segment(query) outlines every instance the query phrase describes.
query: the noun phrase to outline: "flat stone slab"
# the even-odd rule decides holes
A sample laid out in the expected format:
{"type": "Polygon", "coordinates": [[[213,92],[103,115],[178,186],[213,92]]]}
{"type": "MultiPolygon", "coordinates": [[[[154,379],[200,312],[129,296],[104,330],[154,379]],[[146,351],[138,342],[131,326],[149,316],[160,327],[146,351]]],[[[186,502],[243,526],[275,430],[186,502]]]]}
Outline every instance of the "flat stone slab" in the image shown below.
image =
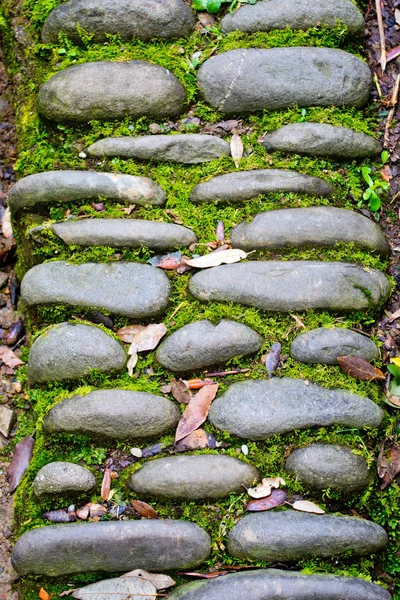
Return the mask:
{"type": "Polygon", "coordinates": [[[166,68],[143,61],[133,60],[123,62],[97,61],[72,66],[60,71],[43,84],[38,94],[38,110],[41,117],[58,122],[72,122],[85,123],[95,119],[104,120],[124,119],[125,117],[138,118],[145,116],[156,119],[177,116],[183,111],[186,100],[186,92],[177,78],[166,68]]]}
{"type": "Polygon", "coordinates": [[[157,361],[164,367],[177,372],[193,371],[208,366],[224,363],[234,357],[247,355],[257,352],[263,344],[263,338],[252,329],[240,323],[223,319],[216,326],[207,320],[198,321],[187,325],[181,328],[168,337],[158,348],[156,354],[157,361]]]}
{"type": "Polygon", "coordinates": [[[265,134],[262,138],[262,144],[269,151],[280,151],[314,156],[335,157],[352,160],[356,158],[364,158],[377,155],[381,152],[382,148],[381,144],[371,136],[344,127],[331,125],[323,123],[305,122],[286,125],[273,132],[265,134]]]}
{"type": "Polygon", "coordinates": [[[362,35],[365,27],[363,15],[354,3],[350,0],[299,0],[294,3],[290,0],[270,0],[266,1],[259,1],[253,5],[245,5],[233,14],[228,14],[221,20],[221,27],[226,33],[237,30],[249,33],[260,31],[266,31],[289,28],[295,30],[306,30],[320,25],[333,28],[340,24],[345,25],[350,33],[362,35]]]}
{"type": "Polygon", "coordinates": [[[26,273],[21,283],[21,296],[26,306],[46,304],[67,304],[75,306],[90,307],[109,310],[113,313],[135,318],[152,317],[160,314],[167,308],[170,292],[170,285],[167,275],[159,269],[146,264],[125,262],[70,264],[64,261],[45,263],[35,266],[26,273]]]}
{"type": "Polygon", "coordinates": [[[278,379],[245,381],[233,384],[218,398],[212,403],[209,413],[209,421],[217,428],[238,436],[253,440],[263,440],[275,435],[284,434],[291,431],[314,427],[323,427],[338,424],[354,427],[378,427],[383,419],[384,413],[382,409],[369,399],[342,389],[328,389],[304,380],[285,378],[278,379]]]}
{"type": "Polygon", "coordinates": [[[71,0],[56,7],[47,18],[42,29],[42,39],[44,43],[57,43],[59,34],[64,33],[72,40],[76,42],[80,41],[78,25],[93,36],[91,41],[96,42],[108,41],[107,34],[118,35],[125,41],[135,38],[148,41],[154,38],[170,39],[185,36],[191,32],[195,23],[194,12],[181,0],[134,0],[120,0],[116,3],[112,0],[71,0]]]}
{"type": "Polygon", "coordinates": [[[47,526],[31,530],[20,537],[13,549],[12,562],[14,568],[20,576],[31,574],[55,577],[72,573],[81,573],[93,571],[116,572],[126,572],[137,569],[159,572],[192,568],[202,563],[210,555],[210,537],[205,531],[193,523],[175,520],[148,520],[132,521],[98,522],[47,526]]]}
{"type": "Polygon", "coordinates": [[[144,206],[159,205],[164,204],[166,196],[161,187],[149,178],[135,176],[101,172],[87,171],[66,171],[51,171],[30,175],[18,181],[9,193],[8,201],[11,212],[15,214],[22,209],[30,209],[39,205],[61,202],[65,203],[83,200],[98,201],[100,197],[115,201],[144,206]]]}
{"type": "Polygon", "coordinates": [[[341,262],[297,261],[251,261],[210,268],[197,273],[190,279],[189,289],[193,296],[203,301],[232,302],[257,307],[266,311],[279,312],[299,311],[311,309],[321,309],[341,312],[366,309],[372,305],[377,306],[388,298],[390,293],[389,282],[384,274],[374,269],[364,269],[354,264],[341,262]]]}
{"type": "Polygon", "coordinates": [[[126,247],[138,248],[145,247],[156,249],[165,249],[188,246],[198,241],[196,236],[190,229],[176,224],[138,219],[98,219],[69,220],[51,225],[51,230],[66,243],[70,245],[95,246],[126,247]]]}
{"type": "Polygon", "coordinates": [[[320,197],[330,197],[335,191],[334,186],[323,179],[302,174],[295,171],[290,171],[275,169],[261,169],[239,172],[234,172],[212,178],[208,181],[198,184],[193,188],[190,198],[192,202],[199,204],[210,202],[218,203],[227,202],[237,203],[254,198],[262,194],[277,193],[294,193],[320,197]]]}
{"type": "Polygon", "coordinates": [[[299,335],[293,340],[290,350],[291,355],[294,359],[304,363],[313,364],[320,364],[337,365],[339,356],[355,356],[363,358],[368,361],[370,361],[381,358],[379,350],[373,341],[367,337],[351,330],[342,328],[318,328],[299,335]]]}
{"type": "Polygon", "coordinates": [[[232,230],[230,236],[233,247],[246,250],[261,249],[273,249],[287,247],[300,247],[310,245],[332,247],[338,243],[352,243],[358,247],[387,256],[390,249],[382,230],[376,222],[356,212],[334,207],[318,206],[314,207],[273,210],[257,214],[251,222],[244,221],[232,230]]]}
{"type": "Polygon", "coordinates": [[[144,392],[116,389],[94,390],[86,395],[76,395],[63,401],[52,408],[44,419],[43,425],[44,431],[62,433],[76,433],[113,439],[130,439],[143,438],[161,435],[176,426],[181,416],[178,406],[167,398],[144,392]]]}
{"type": "Polygon", "coordinates": [[[146,463],[140,470],[135,472],[130,479],[129,486],[133,491],[142,496],[150,495],[191,500],[212,499],[222,498],[234,492],[241,493],[244,487],[248,488],[260,480],[258,470],[251,465],[232,457],[220,455],[186,455],[162,458],[146,463]]]}
{"type": "Polygon", "coordinates": [[[238,522],[230,532],[228,538],[228,551],[232,556],[247,560],[276,561],[289,561],[315,557],[329,557],[346,553],[357,555],[366,555],[378,552],[384,549],[388,540],[388,536],[382,527],[370,521],[353,517],[308,514],[290,510],[275,512],[265,512],[247,515],[238,522]]]}
{"type": "Polygon", "coordinates": [[[121,344],[99,328],[94,326],[79,324],[62,323],[50,328],[35,340],[30,350],[28,364],[29,384],[34,384],[49,381],[59,381],[67,379],[75,379],[88,374],[95,369],[101,372],[106,372],[123,369],[127,361],[127,356],[121,344]]]}
{"type": "Polygon", "coordinates": [[[352,452],[350,448],[338,445],[314,443],[306,447],[294,450],[286,461],[286,469],[289,473],[293,473],[299,481],[314,489],[324,490],[328,488],[345,492],[361,489],[369,484],[371,479],[367,463],[363,457],[352,452]]]}
{"type": "Polygon", "coordinates": [[[137,158],[143,160],[169,161],[177,163],[190,164],[204,163],[230,154],[230,148],[227,142],[215,136],[203,134],[176,134],[171,135],[154,135],[138,137],[122,137],[101,139],[90,146],[86,151],[90,156],[107,157],[137,158]]]}
{"type": "Polygon", "coordinates": [[[250,598],[254,600],[308,600],[314,596],[320,600],[336,600],[340,598],[348,600],[391,600],[391,594],[382,587],[359,578],[317,574],[305,575],[304,573],[274,569],[256,569],[243,572],[232,573],[209,580],[195,581],[179,587],[169,594],[169,600],[230,600],[238,598],[250,598]]]}
{"type": "Polygon", "coordinates": [[[288,47],[284,48],[259,49],[255,48],[231,50],[210,58],[203,63],[198,72],[198,83],[205,100],[214,108],[225,114],[246,114],[264,110],[274,110],[298,105],[302,107],[313,106],[364,106],[368,100],[372,85],[370,69],[362,60],[342,50],[312,47],[288,47]]]}
{"type": "Polygon", "coordinates": [[[77,493],[89,492],[96,487],[96,479],[90,470],[82,466],[68,462],[51,462],[40,469],[35,478],[33,484],[34,493],[39,498],[45,497],[50,494],[77,493]]]}

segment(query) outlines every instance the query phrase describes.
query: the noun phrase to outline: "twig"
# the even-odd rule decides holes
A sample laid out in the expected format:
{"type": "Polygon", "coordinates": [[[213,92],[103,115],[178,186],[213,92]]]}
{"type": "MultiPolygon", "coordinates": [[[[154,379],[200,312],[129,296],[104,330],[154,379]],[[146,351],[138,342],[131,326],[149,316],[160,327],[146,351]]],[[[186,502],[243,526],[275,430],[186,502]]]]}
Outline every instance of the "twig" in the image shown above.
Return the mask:
{"type": "Polygon", "coordinates": [[[384,147],[387,148],[389,144],[390,140],[390,128],[395,114],[399,96],[400,80],[400,74],[398,74],[393,90],[392,97],[390,102],[391,106],[386,123],[385,127],[384,138],[384,147]]]}
{"type": "Polygon", "coordinates": [[[380,61],[379,61],[381,65],[383,73],[385,71],[387,62],[386,51],[386,46],[385,33],[382,15],[381,0],[375,0],[378,24],[379,29],[380,45],[381,52],[380,61]]]}
{"type": "Polygon", "coordinates": [[[374,73],[373,78],[373,80],[377,89],[378,95],[379,95],[379,99],[381,100],[383,99],[383,95],[379,82],[378,78],[377,73],[374,73]]]}
{"type": "Polygon", "coordinates": [[[170,322],[177,313],[186,303],[184,300],[183,302],[181,302],[175,310],[174,310],[169,319],[170,322]]]}
{"type": "Polygon", "coordinates": [[[214,377],[231,375],[241,373],[245,373],[250,371],[249,367],[248,369],[238,369],[227,371],[223,371],[208,373],[205,374],[206,377],[214,377]]]}

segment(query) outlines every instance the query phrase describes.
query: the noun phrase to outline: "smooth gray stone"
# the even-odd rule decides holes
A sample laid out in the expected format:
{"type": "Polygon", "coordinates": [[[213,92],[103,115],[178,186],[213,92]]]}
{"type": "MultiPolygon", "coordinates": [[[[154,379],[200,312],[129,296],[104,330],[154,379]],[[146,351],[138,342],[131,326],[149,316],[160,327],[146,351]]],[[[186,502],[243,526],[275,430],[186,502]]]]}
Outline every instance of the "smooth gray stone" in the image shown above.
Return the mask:
{"type": "Polygon", "coordinates": [[[230,202],[237,203],[254,198],[262,194],[290,192],[294,193],[320,197],[330,197],[335,191],[334,186],[322,179],[292,171],[273,169],[261,169],[238,172],[234,172],[212,178],[208,181],[198,184],[194,187],[190,197],[191,201],[198,204],[209,202],[230,202]]]}
{"type": "Polygon", "coordinates": [[[328,389],[301,379],[285,378],[280,379],[258,380],[239,382],[232,385],[218,398],[212,403],[208,418],[212,425],[237,436],[253,440],[263,440],[273,436],[312,427],[325,427],[338,424],[351,427],[378,427],[383,419],[384,413],[382,409],[369,399],[342,389],[328,389]]]}
{"type": "Polygon", "coordinates": [[[67,462],[51,462],[40,469],[35,478],[33,484],[34,493],[39,498],[46,497],[47,494],[80,493],[91,491],[96,487],[96,479],[92,472],[86,468],[76,464],[67,462]]]}
{"type": "Polygon", "coordinates": [[[150,495],[171,498],[178,498],[190,500],[213,499],[223,498],[233,492],[241,493],[244,487],[248,488],[260,480],[258,470],[254,467],[235,458],[221,455],[187,455],[161,458],[147,463],[130,478],[129,487],[138,494],[143,496],[150,495]]]}
{"type": "Polygon", "coordinates": [[[323,123],[305,122],[286,125],[273,132],[265,134],[262,138],[262,144],[269,151],[273,150],[314,156],[337,157],[352,160],[358,158],[364,158],[377,155],[381,152],[382,148],[381,144],[371,136],[344,127],[331,125],[323,123]]]}
{"type": "Polygon", "coordinates": [[[156,360],[164,367],[177,372],[193,371],[205,367],[225,362],[236,356],[243,356],[257,352],[263,344],[263,338],[252,329],[240,323],[223,319],[216,326],[207,320],[198,321],[187,325],[181,328],[168,337],[158,348],[156,354],[156,360]]]}
{"type": "Polygon", "coordinates": [[[304,573],[274,569],[258,569],[229,574],[209,580],[192,582],[176,588],[169,596],[169,600],[234,600],[238,599],[255,600],[309,600],[316,598],[320,600],[391,600],[391,596],[388,591],[377,585],[358,578],[319,574],[306,575],[304,573]]]}
{"type": "Polygon", "coordinates": [[[257,214],[251,222],[244,221],[232,230],[230,236],[233,247],[246,250],[263,249],[273,249],[287,247],[300,247],[310,245],[332,247],[338,243],[352,243],[358,247],[387,256],[390,249],[382,230],[376,222],[356,212],[334,207],[318,206],[314,207],[273,210],[257,214]]]}
{"type": "Polygon", "coordinates": [[[147,177],[143,177],[101,172],[60,170],[62,171],[51,171],[30,175],[18,181],[9,193],[8,202],[11,212],[15,214],[21,209],[34,207],[39,204],[47,204],[57,202],[67,203],[82,200],[98,201],[100,197],[115,201],[138,204],[142,206],[163,205],[165,201],[165,193],[160,186],[147,177]]]}
{"type": "Polygon", "coordinates": [[[165,311],[168,304],[171,287],[167,275],[161,270],[142,263],[124,262],[71,264],[63,261],[45,263],[35,266],[26,273],[21,283],[21,296],[26,306],[45,304],[66,304],[83,307],[90,307],[109,310],[114,314],[122,315],[137,319],[156,316],[165,311]]]}
{"type": "Polygon", "coordinates": [[[265,512],[247,515],[240,520],[229,533],[228,540],[228,551],[231,555],[245,560],[282,561],[299,560],[314,557],[329,557],[346,553],[357,555],[366,555],[382,551],[387,543],[388,537],[384,529],[375,523],[360,518],[328,515],[319,515],[289,510],[275,512],[265,512]]]}
{"type": "Polygon", "coordinates": [[[51,230],[68,245],[127,247],[138,248],[143,246],[154,249],[166,249],[190,245],[198,241],[191,229],[176,224],[136,219],[105,219],[91,219],[69,220],[51,225],[51,230]]]}
{"type": "Polygon", "coordinates": [[[71,122],[86,123],[92,120],[113,120],[128,117],[135,119],[145,116],[155,119],[178,116],[183,110],[186,100],[186,93],[181,83],[170,71],[163,67],[143,61],[133,60],[123,62],[97,61],[72,66],[60,71],[43,84],[38,94],[38,111],[41,117],[58,122],[71,122]]]}
{"type": "Polygon", "coordinates": [[[390,292],[389,282],[384,274],[374,269],[365,269],[354,264],[341,262],[297,261],[253,261],[215,267],[201,271],[192,276],[189,283],[189,289],[193,296],[203,301],[233,302],[256,307],[268,311],[279,312],[298,311],[310,309],[321,309],[341,312],[366,309],[378,305],[388,299],[390,292]]]}
{"type": "Polygon", "coordinates": [[[367,103],[372,86],[371,74],[367,65],[360,59],[342,50],[317,47],[288,47],[284,48],[259,49],[255,48],[231,50],[210,58],[203,63],[198,72],[198,83],[205,100],[214,108],[225,114],[246,114],[264,110],[274,110],[298,105],[302,107],[315,106],[350,106],[361,107],[367,103]]]}
{"type": "Polygon", "coordinates": [[[101,139],[90,146],[86,151],[90,156],[109,157],[137,158],[143,160],[169,161],[186,164],[196,164],[210,161],[230,154],[230,148],[227,142],[215,136],[203,134],[178,134],[174,135],[154,135],[138,137],[122,137],[101,139]]]}
{"type": "Polygon", "coordinates": [[[349,447],[337,445],[314,443],[306,447],[292,451],[286,462],[286,469],[289,473],[293,473],[299,481],[314,489],[324,490],[328,488],[345,492],[357,490],[368,485],[370,481],[370,474],[367,463],[362,456],[354,454],[349,447]]]}
{"type": "Polygon", "coordinates": [[[50,328],[35,340],[30,350],[28,364],[29,384],[34,384],[49,381],[59,381],[67,379],[75,379],[88,374],[95,369],[101,372],[107,372],[115,370],[122,370],[126,365],[127,357],[122,345],[98,327],[80,324],[61,323],[50,328]]]}
{"type": "Polygon", "coordinates": [[[12,554],[12,565],[20,576],[31,574],[55,577],[66,574],[95,571],[114,572],[125,572],[139,568],[151,571],[160,572],[171,570],[183,570],[197,566],[210,555],[210,537],[203,529],[190,522],[174,520],[130,520],[130,521],[81,523],[47,526],[31,530],[21,536],[14,547],[12,554]]]}
{"type": "Polygon", "coordinates": [[[96,42],[108,41],[107,34],[119,35],[124,42],[135,38],[145,41],[149,41],[154,38],[170,39],[185,36],[191,32],[195,23],[194,14],[190,7],[181,0],[117,0],[71,0],[56,7],[47,18],[42,29],[42,39],[44,43],[57,43],[60,32],[67,35],[69,39],[79,43],[78,25],[93,36],[91,41],[96,42]]]}
{"type": "Polygon", "coordinates": [[[292,357],[300,362],[311,364],[323,364],[334,365],[338,364],[338,357],[343,356],[355,356],[363,358],[368,361],[370,361],[381,358],[379,350],[373,341],[365,336],[356,332],[342,328],[318,328],[301,334],[294,339],[291,345],[290,352],[292,357]]]}
{"type": "Polygon", "coordinates": [[[364,33],[365,25],[363,15],[354,3],[350,0],[295,0],[268,0],[262,1],[258,0],[255,5],[245,5],[233,14],[228,13],[221,21],[221,27],[226,33],[237,30],[249,33],[260,31],[266,31],[289,28],[295,30],[306,30],[320,25],[334,28],[340,23],[346,26],[350,33],[360,35],[364,33]]]}
{"type": "Polygon", "coordinates": [[[132,439],[149,437],[161,435],[176,426],[181,416],[178,406],[171,401],[164,397],[144,392],[117,389],[94,390],[86,395],[76,395],[61,402],[52,408],[45,417],[43,423],[44,430],[50,432],[76,433],[113,439],[132,439]]]}

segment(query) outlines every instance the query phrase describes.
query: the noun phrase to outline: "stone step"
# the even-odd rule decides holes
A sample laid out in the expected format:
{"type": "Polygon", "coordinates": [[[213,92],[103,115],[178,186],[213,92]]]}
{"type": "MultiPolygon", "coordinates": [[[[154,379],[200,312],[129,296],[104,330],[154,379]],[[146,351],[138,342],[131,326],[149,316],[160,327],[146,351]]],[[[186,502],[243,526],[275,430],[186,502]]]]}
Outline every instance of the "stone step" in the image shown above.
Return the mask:
{"type": "Polygon", "coordinates": [[[162,118],[175,117],[182,113],[186,102],[186,92],[179,80],[166,68],[144,61],[133,60],[121,62],[98,61],[75,65],[58,72],[42,85],[38,97],[38,110],[41,117],[58,122],[71,122],[86,123],[94,119],[105,120],[123,119],[129,117],[136,119],[145,116],[158,120],[162,118]]]}
{"type": "Polygon", "coordinates": [[[367,103],[372,86],[371,74],[367,65],[360,59],[342,50],[317,47],[289,47],[281,48],[260,49],[256,48],[231,50],[210,58],[203,63],[198,72],[198,83],[205,100],[214,108],[225,114],[246,114],[264,110],[274,110],[298,105],[302,107],[315,106],[350,106],[361,107],[367,103]]]}
{"type": "Polygon", "coordinates": [[[46,432],[57,433],[74,433],[123,440],[160,436],[176,426],[181,416],[178,406],[167,398],[144,392],[116,389],[94,390],[86,395],[75,395],[62,401],[51,409],[44,419],[43,427],[46,432]]]}
{"type": "Polygon", "coordinates": [[[260,308],[266,311],[281,312],[301,311],[311,309],[321,309],[341,312],[367,309],[386,301],[390,293],[389,282],[384,274],[374,269],[365,269],[354,264],[341,262],[297,261],[253,261],[215,267],[198,272],[190,279],[189,288],[192,295],[202,301],[232,302],[260,308]]]}
{"type": "Polygon", "coordinates": [[[161,458],[147,463],[130,478],[129,487],[141,497],[146,497],[146,495],[189,500],[201,500],[222,498],[232,493],[243,493],[243,487],[247,488],[260,481],[260,477],[257,469],[251,465],[232,457],[220,455],[187,455],[161,458]]]}
{"type": "Polygon", "coordinates": [[[27,176],[16,183],[10,192],[8,198],[8,205],[12,213],[16,214],[20,209],[31,209],[39,205],[45,205],[58,202],[67,203],[81,200],[98,201],[100,197],[119,202],[134,203],[142,206],[163,205],[165,201],[165,193],[160,186],[147,177],[142,177],[102,172],[62,170],[58,171],[50,171],[27,176]]]}
{"type": "Polygon", "coordinates": [[[98,327],[80,324],[61,323],[48,329],[33,342],[29,353],[28,368],[29,381],[31,385],[48,381],[59,381],[69,379],[75,379],[87,375],[95,369],[101,372],[108,372],[116,370],[121,370],[126,366],[127,356],[121,344],[98,327]]]}
{"type": "Polygon", "coordinates": [[[212,404],[208,416],[210,423],[219,429],[240,437],[255,440],[263,440],[275,435],[284,434],[294,430],[315,427],[324,427],[338,424],[350,427],[379,427],[385,412],[372,401],[343,389],[328,389],[301,379],[284,378],[280,379],[258,380],[239,382],[232,385],[218,398],[212,404]]]}
{"type": "Polygon", "coordinates": [[[191,194],[190,199],[193,203],[200,204],[208,202],[219,203],[231,202],[236,203],[255,198],[260,195],[274,193],[293,193],[321,197],[331,197],[335,190],[334,186],[323,179],[306,175],[293,171],[274,169],[260,169],[247,171],[234,172],[214,177],[208,181],[196,185],[191,194]]]}
{"type": "Polygon", "coordinates": [[[42,263],[29,270],[24,277],[21,284],[21,296],[26,306],[49,304],[64,304],[83,307],[93,307],[137,319],[156,316],[165,311],[168,304],[171,288],[167,275],[161,270],[146,264],[125,262],[70,264],[64,261],[42,263]]]}
{"type": "Polygon", "coordinates": [[[78,25],[91,35],[92,42],[103,42],[108,40],[107,34],[120,36],[125,42],[135,38],[145,41],[149,41],[155,38],[169,39],[187,36],[193,29],[195,21],[194,12],[181,0],[127,0],[73,0],[57,6],[46,19],[42,31],[42,42],[47,43],[58,43],[59,34],[62,32],[75,42],[80,42],[80,36],[78,30],[78,25]]]}
{"type": "Polygon", "coordinates": [[[211,161],[230,154],[230,148],[227,142],[215,136],[203,134],[175,134],[171,135],[154,135],[138,137],[122,137],[101,139],[90,146],[86,151],[89,156],[106,157],[136,158],[142,160],[168,161],[185,164],[196,164],[211,161]]]}
{"type": "Polygon", "coordinates": [[[47,526],[31,530],[21,536],[14,547],[12,554],[12,563],[19,576],[34,575],[56,577],[73,573],[82,573],[94,571],[115,572],[125,572],[136,569],[143,569],[158,572],[173,570],[185,570],[201,564],[210,554],[210,537],[205,531],[193,523],[175,520],[143,520],[132,521],[77,523],[47,526]]]}
{"type": "Polygon", "coordinates": [[[314,207],[273,210],[257,214],[251,222],[244,221],[232,230],[230,236],[233,247],[246,250],[261,249],[273,249],[287,247],[292,247],[296,248],[309,245],[332,247],[338,243],[352,243],[357,247],[377,253],[386,257],[390,249],[382,230],[376,222],[356,212],[334,207],[318,206],[314,207]]]}
{"type": "Polygon", "coordinates": [[[51,462],[40,469],[35,478],[33,484],[34,494],[40,499],[45,498],[49,495],[60,494],[76,494],[93,491],[96,486],[96,479],[90,470],[82,466],[68,462],[51,462]]]}

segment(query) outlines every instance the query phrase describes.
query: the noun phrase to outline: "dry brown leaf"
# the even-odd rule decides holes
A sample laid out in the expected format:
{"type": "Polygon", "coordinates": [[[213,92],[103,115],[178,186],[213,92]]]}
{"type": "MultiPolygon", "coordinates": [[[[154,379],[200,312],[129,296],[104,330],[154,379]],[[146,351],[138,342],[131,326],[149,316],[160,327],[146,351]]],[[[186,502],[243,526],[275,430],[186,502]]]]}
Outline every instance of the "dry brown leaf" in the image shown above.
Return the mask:
{"type": "Polygon", "coordinates": [[[8,208],[4,211],[1,222],[2,232],[4,238],[8,239],[12,237],[13,236],[13,232],[11,222],[11,216],[10,209],[8,208]]]}
{"type": "Polygon", "coordinates": [[[76,515],[79,519],[83,520],[87,520],[89,516],[90,512],[90,506],[87,504],[83,506],[76,510],[76,515]]]}
{"type": "Polygon", "coordinates": [[[44,588],[40,588],[38,596],[40,600],[51,600],[51,596],[48,593],[44,588]]]}
{"type": "Polygon", "coordinates": [[[163,574],[150,573],[142,569],[136,569],[120,576],[124,578],[129,577],[139,577],[146,580],[150,581],[156,588],[158,590],[166,589],[173,586],[176,583],[170,576],[163,574]]]}
{"type": "Polygon", "coordinates": [[[380,369],[377,368],[361,357],[349,356],[338,357],[339,365],[343,372],[356,379],[372,381],[373,380],[384,380],[385,376],[380,369]]]}
{"type": "Polygon", "coordinates": [[[1,361],[7,366],[11,368],[15,368],[16,367],[24,364],[24,362],[9,348],[5,346],[1,346],[0,349],[0,361],[1,361]]]}
{"type": "Polygon", "coordinates": [[[216,232],[216,237],[219,242],[224,242],[225,240],[225,232],[224,225],[223,221],[219,220],[217,225],[216,232]]]}
{"type": "Polygon", "coordinates": [[[397,309],[389,318],[389,322],[391,322],[399,318],[400,316],[400,309],[397,309]]]}
{"type": "Polygon", "coordinates": [[[138,324],[136,325],[130,325],[120,328],[116,333],[117,336],[124,342],[128,343],[132,343],[134,336],[142,331],[146,328],[146,326],[138,324]]]}
{"type": "Polygon", "coordinates": [[[180,575],[184,575],[187,576],[200,578],[205,579],[211,579],[219,577],[227,574],[228,572],[227,570],[223,570],[221,571],[215,571],[207,573],[195,572],[179,572],[180,575]]]}
{"type": "Polygon", "coordinates": [[[243,259],[247,258],[247,254],[243,250],[237,249],[229,249],[216,252],[213,252],[207,255],[201,256],[201,257],[185,261],[187,265],[197,268],[208,268],[218,266],[223,263],[230,264],[238,262],[243,259]]]}
{"type": "Polygon", "coordinates": [[[380,489],[385,489],[394,479],[400,472],[400,448],[396,446],[392,446],[389,453],[389,459],[386,458],[385,453],[385,444],[383,441],[379,452],[378,463],[378,473],[380,480],[380,489]]]}
{"type": "Polygon", "coordinates": [[[136,352],[140,352],[152,350],[156,347],[162,338],[167,332],[167,328],[163,322],[159,324],[151,324],[134,334],[133,338],[131,342],[131,349],[134,345],[136,352]]]}
{"type": "Polygon", "coordinates": [[[211,434],[207,434],[205,430],[199,429],[192,432],[187,436],[177,442],[174,446],[176,451],[182,451],[202,449],[211,447],[214,448],[216,447],[216,442],[215,438],[211,434]]]}
{"type": "Polygon", "coordinates": [[[105,468],[104,474],[101,487],[101,497],[103,501],[107,501],[109,498],[110,493],[111,489],[111,472],[109,468],[105,468]]]}
{"type": "Polygon", "coordinates": [[[157,590],[151,581],[138,577],[117,577],[100,581],[93,583],[74,591],[72,597],[81,600],[106,600],[110,599],[121,600],[153,600],[157,595],[157,590]]]}
{"type": "Polygon", "coordinates": [[[324,514],[326,512],[323,510],[318,506],[312,502],[310,501],[295,501],[291,506],[292,506],[292,508],[298,511],[310,513],[320,514],[324,514]]]}
{"type": "Polygon", "coordinates": [[[10,493],[13,493],[19,484],[29,465],[32,455],[35,441],[32,435],[29,435],[24,438],[15,446],[12,459],[8,468],[7,475],[10,488],[10,493]]]}
{"type": "Polygon", "coordinates": [[[304,324],[299,317],[293,314],[289,315],[295,320],[297,327],[301,328],[305,328],[305,326],[304,324]]]}
{"type": "Polygon", "coordinates": [[[284,479],[279,476],[275,478],[263,478],[262,483],[255,487],[247,489],[248,494],[253,498],[259,499],[264,498],[270,496],[273,488],[279,488],[281,484],[282,486],[286,485],[284,479]]]}
{"type": "Polygon", "coordinates": [[[182,380],[177,380],[173,379],[171,386],[171,392],[173,396],[177,402],[185,404],[189,403],[192,397],[192,395],[189,389],[187,384],[182,380]]]}
{"type": "Polygon", "coordinates": [[[265,366],[268,373],[269,377],[273,377],[272,376],[279,364],[281,357],[281,343],[277,342],[271,345],[271,349],[265,357],[265,366]]]}
{"type": "Polygon", "coordinates": [[[286,493],[282,490],[278,489],[273,489],[270,496],[263,498],[249,501],[246,507],[247,511],[254,512],[267,511],[282,505],[286,502],[287,498],[286,493]]]}
{"type": "Polygon", "coordinates": [[[89,514],[90,518],[98,518],[106,515],[107,513],[107,508],[100,504],[90,502],[89,504],[88,502],[89,510],[89,514]]]}
{"type": "Polygon", "coordinates": [[[243,156],[244,149],[242,141],[240,137],[237,133],[234,133],[232,137],[230,145],[231,155],[234,162],[236,168],[238,168],[241,160],[243,156]]]}
{"type": "Polygon", "coordinates": [[[206,385],[210,385],[214,383],[211,379],[207,379],[207,378],[203,380],[199,378],[194,378],[196,379],[191,379],[187,380],[188,388],[191,390],[196,390],[200,389],[206,385]]]}
{"type": "Polygon", "coordinates": [[[380,173],[382,177],[386,182],[391,182],[389,181],[393,178],[392,171],[389,165],[384,165],[384,166],[380,171],[380,173]]]}
{"type": "Polygon", "coordinates": [[[149,519],[158,519],[159,517],[157,512],[150,505],[145,502],[137,500],[131,500],[131,504],[135,511],[139,513],[142,516],[149,519]]]}
{"type": "Polygon", "coordinates": [[[189,435],[193,431],[199,427],[206,419],[212,402],[216,395],[219,385],[220,384],[211,384],[203,387],[196,395],[192,397],[183,414],[178,424],[175,439],[175,443],[189,435]]]}
{"type": "Polygon", "coordinates": [[[135,208],[135,206],[136,205],[132,204],[127,207],[121,209],[121,211],[125,212],[128,215],[130,215],[135,208]]]}
{"type": "Polygon", "coordinates": [[[400,397],[395,395],[391,394],[389,390],[385,390],[386,399],[385,402],[390,406],[396,408],[400,408],[400,397]]]}

